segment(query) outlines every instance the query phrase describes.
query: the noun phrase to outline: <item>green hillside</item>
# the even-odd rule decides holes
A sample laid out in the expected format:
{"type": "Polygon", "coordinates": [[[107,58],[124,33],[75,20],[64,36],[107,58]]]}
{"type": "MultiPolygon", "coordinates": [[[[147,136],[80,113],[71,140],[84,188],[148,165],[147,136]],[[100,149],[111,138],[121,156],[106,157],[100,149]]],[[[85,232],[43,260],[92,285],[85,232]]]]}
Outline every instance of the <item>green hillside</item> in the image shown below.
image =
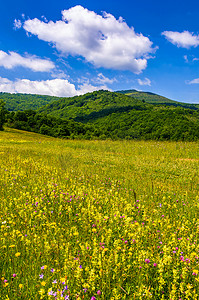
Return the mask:
{"type": "Polygon", "coordinates": [[[196,109],[198,109],[199,108],[199,104],[190,104],[172,100],[154,93],[148,92],[138,91],[134,89],[130,90],[126,90],[118,91],[118,92],[129,96],[146,102],[146,103],[155,104],[160,105],[158,104],[163,104],[168,106],[170,105],[175,106],[179,106],[187,108],[196,109]]]}
{"type": "Polygon", "coordinates": [[[105,139],[109,138],[114,140],[119,139],[156,140],[181,140],[190,141],[199,140],[199,110],[195,108],[193,109],[182,107],[181,106],[160,104],[156,105],[145,102],[123,94],[100,90],[83,95],[70,98],[62,98],[44,106],[37,111],[30,111],[30,110],[8,114],[7,119],[8,126],[14,128],[37,132],[58,137],[80,138],[87,139],[97,139],[95,138],[105,139]]]}
{"type": "Polygon", "coordinates": [[[83,122],[94,121],[99,118],[104,117],[113,113],[119,112],[121,113],[133,109],[145,109],[145,106],[142,101],[133,98],[119,93],[112,92],[101,90],[102,91],[97,91],[83,95],[69,98],[60,98],[60,99],[40,108],[38,111],[40,113],[45,113],[55,117],[69,119],[73,119],[77,121],[83,122]]]}
{"type": "Polygon", "coordinates": [[[0,92],[0,99],[4,101],[6,105],[5,107],[10,111],[21,111],[31,109],[36,110],[42,106],[43,106],[54,101],[60,99],[57,97],[55,97],[43,95],[25,94],[17,93],[19,94],[13,94],[0,92]]]}

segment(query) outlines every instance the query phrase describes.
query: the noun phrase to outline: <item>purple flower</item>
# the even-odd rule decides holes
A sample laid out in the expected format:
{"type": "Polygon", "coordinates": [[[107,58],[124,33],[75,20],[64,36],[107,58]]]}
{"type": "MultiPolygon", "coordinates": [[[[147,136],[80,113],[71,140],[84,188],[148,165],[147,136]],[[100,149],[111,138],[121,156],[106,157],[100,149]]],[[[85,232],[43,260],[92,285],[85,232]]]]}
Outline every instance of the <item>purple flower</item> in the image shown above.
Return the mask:
{"type": "Polygon", "coordinates": [[[156,267],[157,265],[157,263],[154,263],[153,266],[156,267]]]}
{"type": "Polygon", "coordinates": [[[149,259],[145,259],[145,263],[149,264],[150,262],[150,260],[149,259]]]}
{"type": "Polygon", "coordinates": [[[41,269],[44,269],[44,266],[42,266],[41,269]]]}
{"type": "Polygon", "coordinates": [[[56,279],[51,283],[56,284],[57,282],[57,280],[56,279]]]}
{"type": "Polygon", "coordinates": [[[55,271],[52,267],[51,272],[53,273],[55,271]]]}
{"type": "Polygon", "coordinates": [[[91,300],[95,300],[97,299],[93,296],[92,295],[91,300]]]}
{"type": "Polygon", "coordinates": [[[54,292],[51,290],[52,291],[48,292],[48,295],[53,295],[54,292]]]}
{"type": "Polygon", "coordinates": [[[13,274],[14,279],[17,275],[15,274],[13,274]]]}
{"type": "Polygon", "coordinates": [[[79,268],[82,269],[82,265],[80,265],[79,268]]]}
{"type": "Polygon", "coordinates": [[[43,272],[40,276],[39,274],[40,279],[44,279],[42,278],[44,277],[43,272]]]}

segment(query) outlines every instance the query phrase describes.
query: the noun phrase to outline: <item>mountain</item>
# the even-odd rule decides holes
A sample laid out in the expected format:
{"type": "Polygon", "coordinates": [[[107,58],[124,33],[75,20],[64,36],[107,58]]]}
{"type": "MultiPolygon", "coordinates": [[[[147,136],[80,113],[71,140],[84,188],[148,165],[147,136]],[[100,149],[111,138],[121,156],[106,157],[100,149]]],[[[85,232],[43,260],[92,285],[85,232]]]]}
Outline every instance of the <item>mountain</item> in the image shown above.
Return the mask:
{"type": "MultiPolygon", "coordinates": [[[[90,139],[97,138],[104,139],[109,138],[114,140],[119,139],[156,140],[177,140],[192,141],[199,140],[199,111],[196,107],[190,108],[171,102],[169,104],[161,103],[152,104],[142,100],[136,99],[123,93],[105,91],[101,90],[79,96],[68,98],[60,98],[40,108],[36,111],[27,111],[12,113],[8,114],[7,121],[8,126],[15,128],[37,132],[43,134],[57,136],[57,137],[82,138],[90,139]]],[[[155,95],[150,94],[151,98],[155,95]]]]}
{"type": "MultiPolygon", "coordinates": [[[[156,93],[138,91],[134,89],[131,90],[126,90],[115,92],[133,98],[133,102],[126,98],[121,101],[121,98],[114,96],[116,100],[113,100],[107,92],[107,100],[111,102],[109,104],[105,99],[103,104],[101,101],[100,103],[94,102],[90,99],[92,93],[88,93],[85,97],[79,96],[67,98],[65,97],[59,97],[43,95],[25,94],[17,93],[19,94],[12,94],[8,93],[0,92],[0,97],[6,104],[6,108],[10,111],[22,111],[30,109],[37,110],[44,106],[48,104],[54,103],[56,100],[62,107],[65,102],[66,106],[72,106],[81,107],[81,105],[86,109],[88,113],[93,110],[92,103],[98,111],[102,108],[104,109],[105,106],[109,108],[112,107],[119,107],[127,105],[132,105],[132,103],[135,103],[135,99],[139,100],[146,103],[157,105],[163,105],[170,106],[168,105],[176,106],[180,106],[186,108],[195,109],[199,109],[199,104],[189,104],[181,102],[171,100],[165,97],[155,94],[156,93]],[[87,103],[83,104],[81,103],[87,99],[87,103]],[[74,103],[80,101],[81,104],[74,103]],[[112,102],[115,101],[115,103],[112,102]]],[[[66,112],[63,112],[63,117],[66,112]]],[[[68,112],[69,107],[67,109],[68,112]]]]}
{"type": "Polygon", "coordinates": [[[143,109],[146,105],[141,100],[135,99],[126,95],[119,93],[102,90],[97,91],[83,95],[69,98],[60,98],[60,99],[40,108],[38,111],[40,113],[45,113],[52,116],[60,118],[69,119],[73,119],[79,122],[88,122],[94,121],[99,118],[104,117],[113,113],[120,112],[120,113],[128,111],[132,109],[143,109]]]}
{"type": "Polygon", "coordinates": [[[124,94],[129,96],[146,102],[147,103],[160,105],[164,104],[165,105],[179,106],[192,109],[197,109],[199,108],[199,104],[190,104],[172,100],[154,93],[148,92],[138,91],[134,89],[130,90],[126,90],[118,91],[118,93],[124,94]]]}
{"type": "Polygon", "coordinates": [[[43,106],[54,101],[60,99],[57,97],[43,95],[25,94],[20,94],[22,93],[15,94],[0,92],[0,99],[1,99],[5,102],[6,106],[4,107],[10,111],[21,111],[31,109],[36,110],[42,106],[43,106]]]}

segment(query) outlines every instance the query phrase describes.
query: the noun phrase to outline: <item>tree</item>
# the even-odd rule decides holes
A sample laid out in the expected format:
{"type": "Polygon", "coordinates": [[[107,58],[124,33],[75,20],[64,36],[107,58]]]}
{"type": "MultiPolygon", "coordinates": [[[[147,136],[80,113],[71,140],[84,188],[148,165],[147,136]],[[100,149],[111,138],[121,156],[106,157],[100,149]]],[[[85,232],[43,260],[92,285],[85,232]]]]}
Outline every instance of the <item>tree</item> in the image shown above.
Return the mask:
{"type": "Polygon", "coordinates": [[[5,123],[5,119],[7,118],[5,118],[7,110],[5,108],[5,102],[4,104],[3,100],[0,99],[0,130],[3,130],[3,124],[5,123]]]}

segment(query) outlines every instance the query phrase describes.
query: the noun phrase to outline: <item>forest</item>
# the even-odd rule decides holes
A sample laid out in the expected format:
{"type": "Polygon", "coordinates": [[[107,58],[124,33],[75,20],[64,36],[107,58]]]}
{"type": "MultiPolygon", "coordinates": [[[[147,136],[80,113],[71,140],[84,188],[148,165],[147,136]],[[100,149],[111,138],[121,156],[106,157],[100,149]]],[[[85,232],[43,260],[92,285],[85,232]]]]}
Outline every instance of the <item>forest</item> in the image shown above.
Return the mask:
{"type": "Polygon", "coordinates": [[[12,95],[7,99],[17,99],[27,97],[27,103],[37,102],[32,106],[38,109],[26,109],[27,105],[23,106],[20,102],[21,111],[19,108],[9,109],[5,97],[1,100],[0,113],[1,118],[0,127],[2,130],[4,122],[7,127],[19,129],[56,137],[86,139],[109,139],[116,140],[125,139],[150,140],[195,141],[199,139],[199,111],[196,106],[189,108],[175,101],[170,100],[168,103],[150,103],[143,99],[137,99],[122,93],[101,90],[90,93],[84,95],[67,98],[59,98],[47,96],[38,96],[38,104],[36,95],[12,95]],[[43,98],[48,104],[42,105],[43,98]]]}

